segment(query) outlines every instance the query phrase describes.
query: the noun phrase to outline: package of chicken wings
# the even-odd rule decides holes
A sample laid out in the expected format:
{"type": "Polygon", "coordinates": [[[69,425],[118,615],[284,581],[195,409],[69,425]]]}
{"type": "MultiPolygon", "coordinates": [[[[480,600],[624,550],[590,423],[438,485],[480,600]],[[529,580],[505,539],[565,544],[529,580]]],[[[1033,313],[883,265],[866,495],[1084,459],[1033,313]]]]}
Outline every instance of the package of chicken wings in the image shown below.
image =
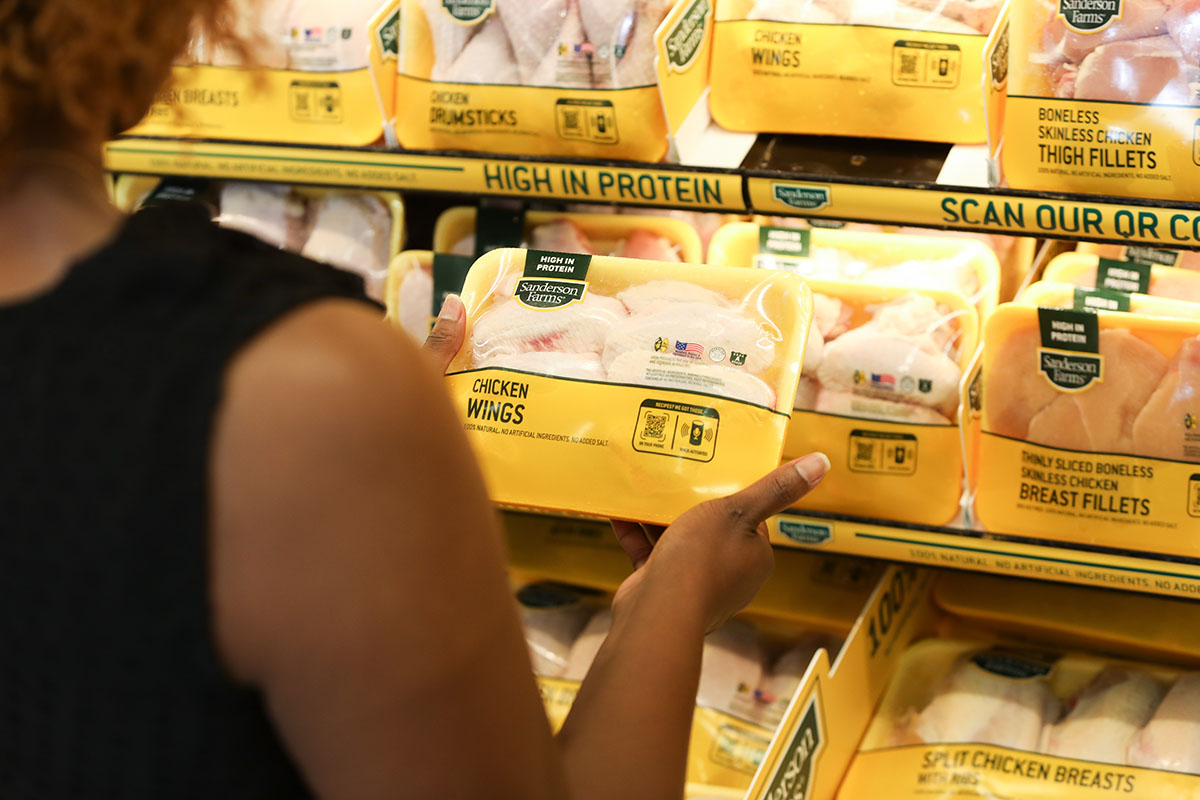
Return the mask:
{"type": "Polygon", "coordinates": [[[1009,183],[1015,188],[1134,196],[1192,202],[1200,191],[1200,126],[1200,4],[1148,0],[1014,0],[1006,109],[1004,121],[1003,167],[1009,183]]]}
{"type": "Polygon", "coordinates": [[[718,0],[714,33],[710,104],[713,118],[726,128],[739,131],[883,137],[979,144],[987,139],[982,101],[983,49],[1003,2],[997,0],[718,0]]]}
{"type": "MultiPolygon", "coordinates": [[[[669,128],[664,109],[693,105],[704,88],[710,27],[709,0],[402,0],[403,21],[396,108],[404,110],[396,119],[396,132],[403,147],[418,149],[441,148],[534,155],[555,155],[657,161],[667,154],[669,128]],[[688,75],[686,97],[659,92],[677,75],[688,75]]],[[[680,107],[673,116],[681,121],[689,109],[680,107]]]]}
{"type": "Polygon", "coordinates": [[[1059,653],[1026,644],[1016,646],[961,639],[927,639],[911,647],[904,655],[837,795],[842,800],[886,797],[890,799],[1017,798],[1024,800],[1072,800],[1105,796],[1152,800],[1195,796],[1200,787],[1200,751],[1196,747],[1196,730],[1200,722],[1200,674],[1169,667],[1073,652],[1059,653]]]}
{"type": "Polygon", "coordinates": [[[447,373],[448,386],[479,460],[494,501],[506,505],[667,524],[696,503],[731,493],[777,466],[792,406],[812,314],[811,293],[804,281],[792,275],[530,250],[502,249],[484,255],[471,269],[461,294],[467,309],[467,341],[447,373]]]}
{"type": "Polygon", "coordinates": [[[1126,550],[1194,557],[1200,555],[1200,542],[1193,536],[1200,507],[1200,320],[1146,316],[1123,312],[1002,305],[987,324],[980,373],[972,377],[968,394],[977,435],[978,454],[970,459],[976,520],[986,530],[1126,550]]]}

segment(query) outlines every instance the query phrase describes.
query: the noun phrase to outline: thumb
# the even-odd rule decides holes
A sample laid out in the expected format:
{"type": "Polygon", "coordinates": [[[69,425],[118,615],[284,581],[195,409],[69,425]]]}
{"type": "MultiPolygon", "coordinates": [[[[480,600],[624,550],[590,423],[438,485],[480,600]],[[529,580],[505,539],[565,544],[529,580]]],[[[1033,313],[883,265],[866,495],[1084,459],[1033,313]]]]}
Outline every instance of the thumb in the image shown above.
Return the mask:
{"type": "Polygon", "coordinates": [[[465,336],[465,307],[458,295],[450,294],[446,297],[438,317],[424,344],[423,349],[432,360],[440,372],[444,373],[462,346],[465,336]]]}
{"type": "Polygon", "coordinates": [[[725,512],[735,524],[747,530],[754,530],[769,517],[791,507],[820,483],[830,468],[830,461],[825,454],[818,452],[784,464],[743,490],[720,501],[725,512]]]}

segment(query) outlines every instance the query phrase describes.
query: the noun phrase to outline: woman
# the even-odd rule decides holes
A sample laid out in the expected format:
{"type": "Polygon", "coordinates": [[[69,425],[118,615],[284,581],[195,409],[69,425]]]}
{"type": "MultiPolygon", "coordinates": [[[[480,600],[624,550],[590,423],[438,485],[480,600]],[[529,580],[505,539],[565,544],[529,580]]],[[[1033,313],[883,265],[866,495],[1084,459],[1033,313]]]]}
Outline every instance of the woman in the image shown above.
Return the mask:
{"type": "Polygon", "coordinates": [[[637,568],[616,595],[612,629],[559,736],[548,731],[508,588],[497,521],[437,374],[463,339],[463,304],[448,301],[424,356],[382,324],[353,279],[213,226],[195,209],[152,209],[125,221],[105,202],[100,143],[142,116],[194,22],[219,29],[218,0],[10,0],[0,3],[0,277],[0,798],[325,798],[679,798],[703,635],[747,604],[771,570],[772,554],[759,523],[798,499],[821,479],[829,462],[817,454],[781,468],[735,496],[694,508],[663,533],[620,522],[613,527],[637,568]]]}

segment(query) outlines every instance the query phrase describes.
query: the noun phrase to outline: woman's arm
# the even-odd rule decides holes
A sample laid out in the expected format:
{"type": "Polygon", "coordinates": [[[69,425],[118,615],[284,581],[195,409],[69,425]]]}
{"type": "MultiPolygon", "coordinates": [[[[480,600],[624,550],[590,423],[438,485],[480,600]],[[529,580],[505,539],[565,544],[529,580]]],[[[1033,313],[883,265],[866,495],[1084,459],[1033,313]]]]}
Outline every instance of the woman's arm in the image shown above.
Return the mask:
{"type": "MultiPolygon", "coordinates": [[[[674,525],[618,602],[614,627],[558,745],[552,739],[537,692],[504,568],[502,540],[477,467],[435,371],[415,348],[357,305],[331,300],[291,314],[249,346],[232,365],[216,433],[213,463],[213,594],[216,640],[232,676],[261,688],[284,741],[322,800],[392,800],[397,797],[478,798],[559,798],[600,798],[678,795],[703,632],[732,605],[747,601],[766,574],[729,559],[716,532],[730,517],[701,511],[689,536],[673,536],[674,525]],[[656,723],[636,732],[627,726],[649,719],[656,723]]],[[[735,518],[748,520],[759,511],[729,506],[735,518]]]]}

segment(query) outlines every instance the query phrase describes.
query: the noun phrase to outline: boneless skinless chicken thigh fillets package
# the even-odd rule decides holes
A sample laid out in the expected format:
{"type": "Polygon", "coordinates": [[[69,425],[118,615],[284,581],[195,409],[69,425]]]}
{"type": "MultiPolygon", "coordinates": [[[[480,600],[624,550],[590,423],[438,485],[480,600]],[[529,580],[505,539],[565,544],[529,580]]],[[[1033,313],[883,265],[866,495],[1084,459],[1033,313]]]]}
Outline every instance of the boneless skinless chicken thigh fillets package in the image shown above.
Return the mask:
{"type": "MultiPolygon", "coordinates": [[[[780,721],[819,648],[835,656],[846,630],[835,634],[823,629],[806,629],[787,620],[746,617],[731,620],[705,638],[686,778],[690,783],[744,790],[749,784],[780,721]]],[[[516,595],[527,644],[549,718],[556,731],[562,725],[589,668],[612,625],[610,598],[605,594],[557,584],[535,583],[522,586],[516,595]]]]}
{"type": "Polygon", "coordinates": [[[708,32],[712,22],[705,0],[402,0],[403,20],[397,99],[397,134],[403,146],[416,149],[437,147],[537,155],[552,154],[657,161],[668,152],[668,132],[660,75],[689,75],[691,105],[698,99],[706,77],[708,32]],[[670,71],[656,63],[661,51],[670,62],[670,71]]]}
{"type": "Polygon", "coordinates": [[[1192,0],[1013,0],[1006,108],[1003,127],[1003,163],[1006,179],[1015,188],[1125,195],[1155,199],[1194,200],[1200,191],[1200,161],[1194,148],[1200,129],[1200,5],[1192,0]]]}
{"type": "Polygon", "coordinates": [[[985,43],[1001,9],[1002,0],[717,0],[713,48],[710,103],[713,118],[726,128],[739,131],[863,136],[981,144],[987,138],[981,98],[985,43]],[[803,102],[781,103],[780,98],[799,97],[803,102]]]}
{"type": "Polygon", "coordinates": [[[960,384],[979,342],[979,316],[995,307],[998,267],[994,256],[985,246],[970,240],[820,230],[802,231],[735,222],[717,232],[709,252],[712,262],[794,272],[809,281],[813,294],[814,319],[784,450],[785,457],[795,457],[814,449],[827,453],[834,467],[819,487],[802,500],[798,508],[938,525],[953,521],[960,513],[963,466],[959,412],[960,384]]]}
{"type": "Polygon", "coordinates": [[[467,310],[467,341],[446,374],[449,389],[480,462],[493,500],[502,504],[667,524],[696,503],[732,493],[778,465],[812,314],[811,293],[802,279],[783,273],[715,268],[573,254],[505,249],[486,254],[472,266],[461,294],[467,310]]]}

